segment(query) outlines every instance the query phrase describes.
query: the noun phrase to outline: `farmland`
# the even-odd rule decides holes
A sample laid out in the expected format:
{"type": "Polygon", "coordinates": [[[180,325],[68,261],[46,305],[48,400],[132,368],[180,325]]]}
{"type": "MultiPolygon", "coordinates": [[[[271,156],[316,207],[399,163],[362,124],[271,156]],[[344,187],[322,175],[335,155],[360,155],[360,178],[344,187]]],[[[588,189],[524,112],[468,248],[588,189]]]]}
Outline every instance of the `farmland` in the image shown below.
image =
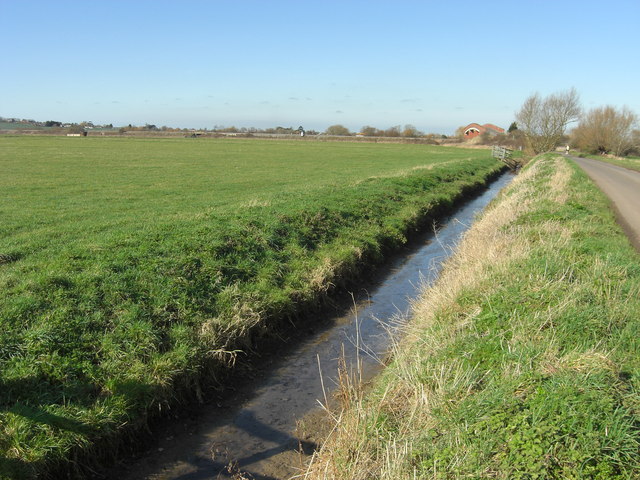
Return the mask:
{"type": "Polygon", "coordinates": [[[367,267],[380,261],[385,252],[404,243],[408,234],[430,218],[446,212],[465,190],[476,188],[501,167],[484,151],[422,146],[241,140],[0,137],[0,292],[0,476],[26,477],[63,468],[72,474],[100,451],[117,452],[122,436],[144,426],[147,417],[184,398],[200,396],[207,379],[232,365],[239,350],[250,350],[286,320],[294,321],[300,313],[313,308],[334,288],[356,280],[367,267]],[[65,466],[73,456],[73,470],[65,466]]]}

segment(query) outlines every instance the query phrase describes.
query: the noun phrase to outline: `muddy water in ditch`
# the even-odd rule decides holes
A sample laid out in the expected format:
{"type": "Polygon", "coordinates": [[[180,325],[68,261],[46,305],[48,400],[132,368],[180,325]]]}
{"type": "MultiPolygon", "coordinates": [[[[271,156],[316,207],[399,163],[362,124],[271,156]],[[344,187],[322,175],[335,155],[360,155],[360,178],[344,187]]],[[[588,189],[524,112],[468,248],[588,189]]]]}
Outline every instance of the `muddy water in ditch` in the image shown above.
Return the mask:
{"type": "MultiPolygon", "coordinates": [[[[152,450],[114,475],[122,479],[171,479],[192,480],[224,478],[285,479],[303,472],[306,457],[316,446],[300,427],[299,420],[317,417],[321,402],[330,397],[336,383],[338,360],[342,355],[349,370],[360,360],[363,380],[370,379],[381,367],[380,360],[390,348],[390,326],[401,324],[408,313],[411,300],[417,296],[422,288],[436,279],[442,263],[449,255],[462,234],[469,228],[474,218],[502,188],[512,180],[512,174],[504,174],[486,190],[448,218],[436,233],[424,238],[409,254],[397,259],[374,286],[354,300],[350,313],[325,323],[328,327],[321,331],[298,340],[297,345],[285,352],[272,364],[258,369],[257,377],[239,386],[237,394],[206,406],[182,422],[182,428],[172,428],[158,432],[152,450]]],[[[308,425],[314,422],[303,420],[308,425]]]]}

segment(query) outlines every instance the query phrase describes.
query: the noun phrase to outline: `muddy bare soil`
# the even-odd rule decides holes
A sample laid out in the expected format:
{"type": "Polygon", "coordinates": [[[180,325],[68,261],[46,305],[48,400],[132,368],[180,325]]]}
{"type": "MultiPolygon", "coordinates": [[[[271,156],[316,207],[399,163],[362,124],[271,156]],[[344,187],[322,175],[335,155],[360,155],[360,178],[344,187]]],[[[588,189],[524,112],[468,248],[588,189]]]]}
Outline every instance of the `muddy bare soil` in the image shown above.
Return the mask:
{"type": "Polygon", "coordinates": [[[425,285],[437,279],[441,263],[447,258],[460,236],[471,224],[475,215],[512,179],[512,174],[504,174],[485,191],[466,204],[446,221],[436,234],[425,234],[379,270],[366,286],[354,293],[347,293],[334,305],[332,318],[324,319],[319,326],[307,327],[266,355],[253,361],[250,369],[241,368],[234,381],[222,392],[208,392],[204,404],[180,407],[172,417],[154,426],[142,452],[121,462],[115,469],[99,474],[95,478],[140,479],[174,479],[189,480],[226,478],[269,479],[287,479],[303,472],[309,457],[317,447],[329,422],[320,405],[329,402],[336,385],[339,358],[343,358],[347,371],[353,371],[358,363],[363,381],[368,381],[382,368],[390,343],[390,338],[408,315],[411,299],[416,297],[425,285]]]}

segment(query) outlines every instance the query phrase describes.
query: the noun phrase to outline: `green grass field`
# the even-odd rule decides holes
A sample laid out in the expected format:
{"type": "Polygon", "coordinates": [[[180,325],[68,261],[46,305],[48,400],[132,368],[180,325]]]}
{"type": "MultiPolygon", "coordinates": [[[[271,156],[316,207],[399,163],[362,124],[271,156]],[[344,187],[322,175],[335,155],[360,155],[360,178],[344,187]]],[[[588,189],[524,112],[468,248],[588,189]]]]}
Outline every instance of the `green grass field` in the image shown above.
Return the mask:
{"type": "Polygon", "coordinates": [[[640,479],[640,286],[640,257],[615,221],[609,202],[580,168],[559,155],[547,154],[534,159],[470,229],[436,282],[416,304],[413,319],[390,367],[380,377],[370,395],[351,387],[347,411],[334,416],[340,419],[307,479],[452,479],[456,478],[533,479],[640,479]]]}
{"type": "Polygon", "coordinates": [[[211,375],[233,364],[237,350],[250,348],[280,322],[314,306],[335,286],[353,280],[369,265],[379,261],[385,251],[406,242],[406,235],[428,217],[447,211],[464,190],[476,187],[501,167],[485,151],[422,146],[242,140],[0,137],[0,454],[0,477],[27,478],[64,468],[69,475],[98,453],[116,451],[121,437],[144,425],[146,417],[185,397],[196,397],[211,375]]]}

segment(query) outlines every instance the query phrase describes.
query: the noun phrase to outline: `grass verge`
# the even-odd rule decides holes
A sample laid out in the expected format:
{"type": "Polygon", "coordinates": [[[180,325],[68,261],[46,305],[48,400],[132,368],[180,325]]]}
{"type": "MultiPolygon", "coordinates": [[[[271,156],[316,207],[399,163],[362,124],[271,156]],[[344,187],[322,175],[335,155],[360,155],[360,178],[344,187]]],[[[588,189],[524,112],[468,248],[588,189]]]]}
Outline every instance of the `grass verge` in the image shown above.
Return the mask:
{"type": "Polygon", "coordinates": [[[548,154],[533,161],[469,231],[437,283],[426,290],[416,305],[413,320],[391,363],[367,396],[349,383],[350,408],[340,414],[334,430],[311,465],[306,478],[356,479],[445,478],[549,479],[628,479],[640,477],[640,356],[640,264],[638,256],[614,220],[605,198],[582,172],[558,155],[548,154]]]}
{"type": "Polygon", "coordinates": [[[385,251],[403,244],[411,231],[446,211],[469,190],[476,189],[502,167],[485,153],[411,145],[377,145],[252,141],[194,141],[187,139],[0,138],[1,186],[0,295],[0,477],[17,478],[83,475],[98,456],[116,456],[128,435],[142,429],[150,416],[160,414],[182,399],[200,396],[204,385],[229,371],[240,352],[248,352],[287,321],[319,305],[332,288],[356,279],[367,267],[381,260],[385,251]]]}
{"type": "Polygon", "coordinates": [[[640,171],[640,157],[618,157],[605,155],[583,154],[581,152],[578,156],[586,158],[591,158],[597,160],[602,161],[633,170],[640,171]]]}

